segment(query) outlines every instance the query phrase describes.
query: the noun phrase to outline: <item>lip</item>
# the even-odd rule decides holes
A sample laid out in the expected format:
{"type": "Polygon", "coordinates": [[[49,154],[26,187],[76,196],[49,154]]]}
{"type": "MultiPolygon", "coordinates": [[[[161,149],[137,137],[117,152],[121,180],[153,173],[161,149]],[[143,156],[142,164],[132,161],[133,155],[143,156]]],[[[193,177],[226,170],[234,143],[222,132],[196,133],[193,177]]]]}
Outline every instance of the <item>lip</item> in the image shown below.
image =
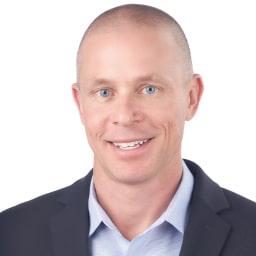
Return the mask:
{"type": "Polygon", "coordinates": [[[108,141],[108,143],[113,151],[119,156],[122,157],[135,157],[141,155],[148,147],[150,145],[153,138],[145,138],[143,139],[135,139],[112,141],[108,141]],[[115,144],[128,144],[133,142],[143,142],[142,144],[138,143],[135,145],[130,147],[124,148],[123,148],[115,144]]]}
{"type": "Polygon", "coordinates": [[[124,140],[120,139],[111,141],[110,140],[107,142],[112,143],[128,143],[138,141],[143,141],[147,140],[148,141],[152,139],[153,138],[133,138],[131,139],[122,139],[124,140]]]}

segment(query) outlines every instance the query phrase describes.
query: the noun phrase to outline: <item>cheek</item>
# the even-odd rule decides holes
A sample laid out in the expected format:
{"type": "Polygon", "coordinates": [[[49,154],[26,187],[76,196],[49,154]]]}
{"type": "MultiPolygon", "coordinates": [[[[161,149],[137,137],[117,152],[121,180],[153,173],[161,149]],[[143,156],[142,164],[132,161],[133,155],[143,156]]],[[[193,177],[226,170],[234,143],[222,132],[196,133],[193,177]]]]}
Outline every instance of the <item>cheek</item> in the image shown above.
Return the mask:
{"type": "Polygon", "coordinates": [[[84,106],[83,118],[83,122],[87,136],[90,137],[96,137],[103,133],[103,132],[105,129],[106,118],[102,109],[102,111],[92,106],[84,106]]]}
{"type": "Polygon", "coordinates": [[[183,113],[181,104],[179,102],[175,102],[175,100],[165,99],[164,99],[160,102],[157,103],[159,104],[153,104],[153,105],[150,110],[151,117],[155,119],[157,123],[161,124],[168,123],[173,123],[183,118],[184,114],[183,113]]]}
{"type": "Polygon", "coordinates": [[[154,121],[154,124],[158,126],[162,129],[165,135],[165,137],[169,138],[173,138],[177,137],[177,139],[178,139],[182,138],[185,121],[185,112],[181,105],[177,104],[172,104],[168,103],[170,104],[165,104],[163,108],[159,111],[159,109],[155,108],[154,112],[152,112],[152,117],[154,121]]]}

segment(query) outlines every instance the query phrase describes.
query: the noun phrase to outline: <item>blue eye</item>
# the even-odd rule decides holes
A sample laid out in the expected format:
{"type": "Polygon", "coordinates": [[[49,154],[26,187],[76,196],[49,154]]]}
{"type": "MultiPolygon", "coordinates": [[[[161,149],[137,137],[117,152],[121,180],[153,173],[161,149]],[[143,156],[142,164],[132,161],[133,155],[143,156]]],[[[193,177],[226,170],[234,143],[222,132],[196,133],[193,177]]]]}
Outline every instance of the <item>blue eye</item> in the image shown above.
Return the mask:
{"type": "Polygon", "coordinates": [[[157,90],[157,88],[153,86],[148,86],[144,88],[143,91],[144,93],[149,94],[154,94],[157,90]]]}
{"type": "Polygon", "coordinates": [[[108,89],[100,89],[99,92],[98,92],[101,97],[106,97],[110,96],[110,90],[108,89]]]}

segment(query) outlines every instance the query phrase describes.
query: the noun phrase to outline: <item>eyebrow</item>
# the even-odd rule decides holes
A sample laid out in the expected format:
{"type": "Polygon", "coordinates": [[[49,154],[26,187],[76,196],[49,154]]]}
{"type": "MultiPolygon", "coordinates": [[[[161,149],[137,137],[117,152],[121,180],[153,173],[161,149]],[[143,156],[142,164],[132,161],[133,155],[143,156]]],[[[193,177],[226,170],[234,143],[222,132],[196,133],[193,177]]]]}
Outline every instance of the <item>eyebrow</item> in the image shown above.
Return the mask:
{"type": "Polygon", "coordinates": [[[145,75],[137,77],[134,81],[137,82],[143,82],[150,81],[159,83],[163,84],[167,84],[172,83],[173,78],[172,80],[169,76],[168,78],[166,77],[160,76],[156,74],[152,73],[152,74],[145,75]]]}
{"type": "MultiPolygon", "coordinates": [[[[168,78],[166,77],[160,76],[156,74],[152,73],[153,74],[143,75],[139,76],[132,79],[131,80],[130,82],[135,83],[150,82],[154,82],[162,84],[171,84],[173,83],[173,79],[169,77],[168,78]]],[[[112,85],[116,83],[114,80],[101,77],[103,78],[97,78],[92,82],[92,86],[108,85],[112,85]]]]}

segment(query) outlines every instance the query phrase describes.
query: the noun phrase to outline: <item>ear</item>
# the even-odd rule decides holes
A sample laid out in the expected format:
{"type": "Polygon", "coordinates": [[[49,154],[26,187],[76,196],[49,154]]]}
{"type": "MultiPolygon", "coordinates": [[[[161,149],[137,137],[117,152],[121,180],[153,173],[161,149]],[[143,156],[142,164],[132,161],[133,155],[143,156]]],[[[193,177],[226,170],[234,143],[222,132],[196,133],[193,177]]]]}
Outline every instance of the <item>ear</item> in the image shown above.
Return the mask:
{"type": "Polygon", "coordinates": [[[77,83],[73,83],[75,84],[72,84],[72,92],[73,98],[78,109],[80,117],[82,123],[84,123],[84,119],[83,110],[81,102],[81,92],[79,87],[77,83]]]}
{"type": "Polygon", "coordinates": [[[189,85],[190,90],[189,88],[188,101],[188,107],[187,111],[186,120],[187,121],[191,120],[194,116],[198,108],[202,94],[203,94],[204,87],[202,79],[200,75],[198,74],[193,74],[193,76],[189,85]]]}

